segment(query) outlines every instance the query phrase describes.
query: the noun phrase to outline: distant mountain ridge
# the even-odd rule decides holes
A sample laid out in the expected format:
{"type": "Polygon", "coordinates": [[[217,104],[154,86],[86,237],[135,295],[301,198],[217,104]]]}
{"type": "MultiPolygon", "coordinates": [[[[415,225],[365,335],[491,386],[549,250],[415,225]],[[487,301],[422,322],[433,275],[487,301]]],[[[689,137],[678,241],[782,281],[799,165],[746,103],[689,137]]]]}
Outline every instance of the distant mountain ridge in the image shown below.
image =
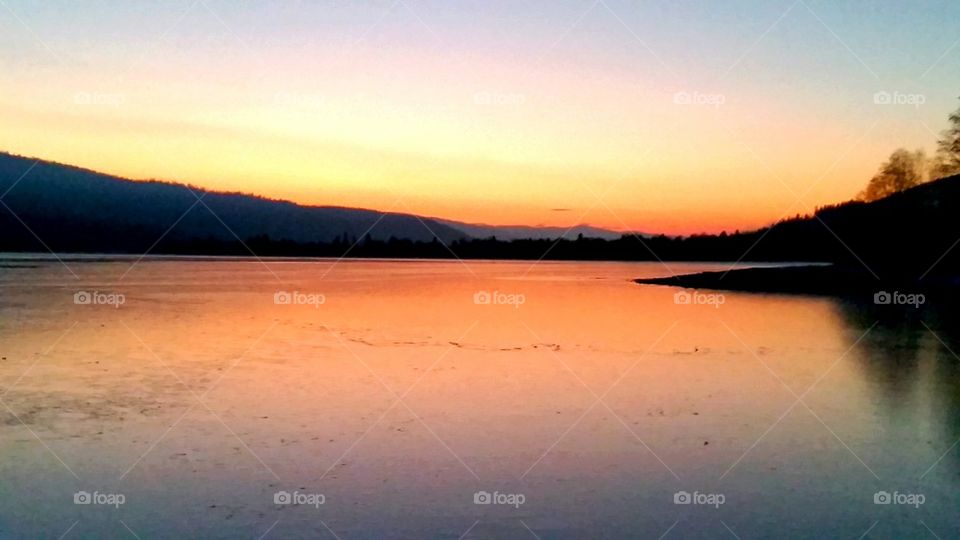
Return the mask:
{"type": "Polygon", "coordinates": [[[0,249],[14,251],[44,249],[38,245],[38,237],[52,251],[144,252],[160,239],[167,244],[186,243],[201,241],[230,242],[261,238],[302,244],[343,242],[349,244],[366,237],[383,241],[394,238],[419,242],[437,241],[447,244],[474,236],[454,221],[434,219],[408,214],[331,206],[308,206],[246,194],[218,192],[165,181],[136,181],[76,167],[0,152],[0,194],[4,194],[2,201],[12,212],[0,207],[0,249]]]}
{"type": "MultiPolygon", "coordinates": [[[[624,233],[595,227],[589,225],[581,224],[570,227],[540,227],[516,225],[512,226],[497,226],[482,224],[473,224],[437,218],[432,218],[437,221],[448,225],[464,232],[474,238],[486,238],[495,237],[501,240],[540,239],[574,239],[581,235],[586,238],[598,238],[606,240],[615,240],[628,233],[624,233]]],[[[634,233],[643,236],[650,236],[642,233],[634,233]]]]}

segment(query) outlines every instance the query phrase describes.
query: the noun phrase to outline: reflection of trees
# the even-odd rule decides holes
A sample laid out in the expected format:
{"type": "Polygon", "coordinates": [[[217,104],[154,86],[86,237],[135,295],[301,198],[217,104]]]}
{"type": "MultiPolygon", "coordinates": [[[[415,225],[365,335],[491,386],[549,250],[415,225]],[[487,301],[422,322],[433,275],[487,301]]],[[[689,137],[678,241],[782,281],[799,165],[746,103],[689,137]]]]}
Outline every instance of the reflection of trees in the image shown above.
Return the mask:
{"type": "MultiPolygon", "coordinates": [[[[866,377],[872,385],[883,390],[879,397],[885,413],[895,414],[904,400],[909,398],[918,374],[920,350],[924,329],[916,314],[887,305],[861,304],[844,302],[840,304],[843,317],[850,326],[855,339],[862,335],[872,326],[872,330],[864,336],[857,346],[857,358],[862,365],[866,377]]],[[[911,311],[918,311],[910,306],[911,311]]]]}
{"type": "MultiPolygon", "coordinates": [[[[953,444],[960,436],[960,358],[956,357],[960,354],[960,315],[948,306],[940,306],[944,308],[933,312],[934,317],[927,323],[935,334],[929,343],[934,352],[934,364],[930,374],[938,391],[933,392],[932,399],[935,410],[939,411],[943,419],[944,434],[951,439],[948,444],[953,444]]],[[[960,472],[960,454],[955,447],[944,460],[955,473],[960,472]]]]}
{"type": "MultiPolygon", "coordinates": [[[[881,305],[847,302],[839,302],[838,307],[841,317],[848,325],[852,340],[856,339],[876,323],[872,330],[860,341],[851,357],[856,358],[871,389],[877,391],[876,397],[883,416],[893,423],[911,419],[911,407],[931,403],[932,423],[939,429],[939,440],[934,443],[943,452],[960,437],[960,361],[950,350],[960,355],[960,316],[947,305],[931,303],[921,307],[881,305]]],[[[960,471],[960,454],[955,447],[939,466],[960,471]]]]}

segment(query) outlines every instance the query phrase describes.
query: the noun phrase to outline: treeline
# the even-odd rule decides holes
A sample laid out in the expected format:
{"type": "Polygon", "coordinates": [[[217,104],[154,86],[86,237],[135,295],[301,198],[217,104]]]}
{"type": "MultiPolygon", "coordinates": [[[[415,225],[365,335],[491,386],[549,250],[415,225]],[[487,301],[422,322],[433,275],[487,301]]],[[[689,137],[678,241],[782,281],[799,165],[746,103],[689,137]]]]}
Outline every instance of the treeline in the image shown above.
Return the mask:
{"type": "Polygon", "coordinates": [[[574,240],[534,239],[529,240],[469,239],[442,242],[436,238],[431,241],[415,241],[394,237],[384,240],[369,237],[358,238],[345,234],[337,235],[332,242],[300,242],[260,235],[242,239],[225,239],[221,236],[197,237],[174,230],[164,235],[162,230],[138,227],[117,231],[106,225],[98,227],[79,222],[43,220],[36,216],[28,216],[34,236],[15,220],[13,216],[0,214],[0,229],[9,233],[0,236],[0,251],[19,252],[93,253],[190,255],[382,258],[564,260],[636,261],[676,260],[703,261],[737,260],[770,261],[830,260],[842,254],[808,242],[798,242],[798,236],[814,236],[818,231],[803,220],[789,220],[776,225],[770,230],[764,229],[745,233],[675,237],[663,235],[651,237],[626,235],[615,241],[580,237],[574,240]]]}
{"type": "Polygon", "coordinates": [[[940,133],[937,143],[937,149],[933,158],[928,158],[924,150],[920,149],[912,151],[902,148],[895,150],[881,166],[858,197],[859,201],[874,201],[911,188],[928,181],[960,174],[960,107],[948,117],[948,128],[940,133]]]}

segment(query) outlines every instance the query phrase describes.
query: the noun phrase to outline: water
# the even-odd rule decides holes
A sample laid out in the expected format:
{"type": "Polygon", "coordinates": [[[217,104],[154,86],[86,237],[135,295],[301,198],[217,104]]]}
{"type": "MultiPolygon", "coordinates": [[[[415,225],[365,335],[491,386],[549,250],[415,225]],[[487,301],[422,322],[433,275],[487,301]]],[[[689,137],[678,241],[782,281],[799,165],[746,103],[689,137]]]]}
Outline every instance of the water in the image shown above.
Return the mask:
{"type": "Polygon", "coordinates": [[[956,320],[933,304],[900,310],[812,297],[726,293],[675,304],[677,289],[633,284],[633,278],[724,268],[717,264],[368,261],[197,260],[177,258],[69,258],[63,265],[49,257],[7,257],[0,261],[0,537],[7,538],[376,538],[860,538],[956,538],[960,524],[960,384],[956,320]],[[915,505],[873,503],[881,490],[915,505]],[[475,493],[484,491],[508,504],[474,504],[475,493]],[[286,491],[305,504],[275,504],[275,493],[286,491]],[[105,504],[74,504],[74,494],[83,491],[105,504]],[[679,491],[708,504],[674,504],[679,491]],[[89,304],[75,304],[75,293],[94,293],[89,304]]]}

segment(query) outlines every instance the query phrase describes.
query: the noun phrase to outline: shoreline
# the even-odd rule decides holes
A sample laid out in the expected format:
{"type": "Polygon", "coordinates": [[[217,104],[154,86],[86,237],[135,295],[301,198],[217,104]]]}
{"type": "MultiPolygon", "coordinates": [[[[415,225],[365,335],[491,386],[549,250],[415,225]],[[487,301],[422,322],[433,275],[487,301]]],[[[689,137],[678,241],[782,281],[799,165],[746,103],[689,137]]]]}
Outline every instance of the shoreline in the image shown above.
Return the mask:
{"type": "Polygon", "coordinates": [[[861,297],[885,291],[938,292],[956,293],[958,289],[956,278],[950,279],[941,275],[931,276],[922,283],[919,279],[899,276],[895,279],[881,279],[866,269],[831,265],[804,265],[800,266],[770,267],[736,269],[723,272],[704,272],[657,278],[641,278],[633,280],[637,284],[669,286],[684,288],[762,293],[792,294],[843,297],[861,297]]]}

